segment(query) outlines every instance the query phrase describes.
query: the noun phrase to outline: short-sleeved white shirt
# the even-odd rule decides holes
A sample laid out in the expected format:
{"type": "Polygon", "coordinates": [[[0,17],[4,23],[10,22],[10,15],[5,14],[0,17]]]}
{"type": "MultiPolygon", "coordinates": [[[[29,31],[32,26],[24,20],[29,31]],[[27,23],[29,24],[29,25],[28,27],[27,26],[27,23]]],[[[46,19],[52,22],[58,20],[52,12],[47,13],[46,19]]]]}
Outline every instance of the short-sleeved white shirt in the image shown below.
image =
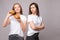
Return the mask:
{"type": "Polygon", "coordinates": [[[27,36],[30,36],[34,34],[40,32],[36,30],[33,30],[30,25],[30,22],[33,21],[36,26],[39,26],[42,22],[42,17],[40,15],[39,17],[36,15],[28,15],[28,29],[27,36]]]}
{"type": "MultiPolygon", "coordinates": [[[[13,17],[15,16],[12,16],[8,18],[11,20],[10,23],[10,31],[9,35],[16,34],[20,35],[22,38],[24,36],[23,33],[22,29],[19,22],[13,17]]],[[[26,17],[24,15],[20,15],[21,20],[22,22],[26,22],[26,17]]]]}

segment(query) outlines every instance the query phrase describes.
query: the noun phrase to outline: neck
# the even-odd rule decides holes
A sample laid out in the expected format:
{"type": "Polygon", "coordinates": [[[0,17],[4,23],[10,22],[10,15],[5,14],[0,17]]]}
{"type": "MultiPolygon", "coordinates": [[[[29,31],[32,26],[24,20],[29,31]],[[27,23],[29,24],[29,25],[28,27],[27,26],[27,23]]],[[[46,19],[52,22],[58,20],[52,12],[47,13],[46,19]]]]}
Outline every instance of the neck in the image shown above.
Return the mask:
{"type": "Polygon", "coordinates": [[[36,13],[32,13],[32,15],[36,15],[36,13]]]}

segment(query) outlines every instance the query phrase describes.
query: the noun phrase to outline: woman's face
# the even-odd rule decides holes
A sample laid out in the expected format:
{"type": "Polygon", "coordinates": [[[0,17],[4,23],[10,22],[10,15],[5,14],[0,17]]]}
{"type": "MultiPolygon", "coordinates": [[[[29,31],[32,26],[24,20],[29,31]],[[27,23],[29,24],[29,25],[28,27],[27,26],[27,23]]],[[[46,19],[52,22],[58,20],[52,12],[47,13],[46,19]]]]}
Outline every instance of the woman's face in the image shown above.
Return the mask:
{"type": "Polygon", "coordinates": [[[14,4],[14,10],[16,13],[20,13],[20,7],[17,3],[15,6],[14,4]]]}
{"type": "Polygon", "coordinates": [[[36,9],[35,5],[31,5],[31,11],[32,13],[36,13],[36,9]]]}

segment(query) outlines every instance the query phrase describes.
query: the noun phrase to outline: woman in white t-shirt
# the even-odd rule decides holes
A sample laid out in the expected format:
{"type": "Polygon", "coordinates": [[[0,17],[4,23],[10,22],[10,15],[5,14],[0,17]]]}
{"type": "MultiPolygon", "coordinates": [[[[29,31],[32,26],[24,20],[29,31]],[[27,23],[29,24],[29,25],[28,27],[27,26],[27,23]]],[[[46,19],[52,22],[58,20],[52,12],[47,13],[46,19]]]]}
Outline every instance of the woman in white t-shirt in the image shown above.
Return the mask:
{"type": "Polygon", "coordinates": [[[9,23],[10,25],[10,29],[9,36],[9,40],[24,40],[24,36],[23,32],[25,31],[26,25],[26,18],[22,13],[22,8],[20,4],[19,3],[15,3],[13,6],[12,10],[8,12],[8,13],[3,23],[3,27],[6,27],[9,23]]]}
{"type": "Polygon", "coordinates": [[[44,29],[44,23],[42,22],[42,18],[43,17],[39,16],[39,9],[37,3],[31,3],[29,7],[29,11],[28,20],[28,29],[27,36],[26,40],[39,40],[39,39],[38,35],[40,30],[44,29]]]}

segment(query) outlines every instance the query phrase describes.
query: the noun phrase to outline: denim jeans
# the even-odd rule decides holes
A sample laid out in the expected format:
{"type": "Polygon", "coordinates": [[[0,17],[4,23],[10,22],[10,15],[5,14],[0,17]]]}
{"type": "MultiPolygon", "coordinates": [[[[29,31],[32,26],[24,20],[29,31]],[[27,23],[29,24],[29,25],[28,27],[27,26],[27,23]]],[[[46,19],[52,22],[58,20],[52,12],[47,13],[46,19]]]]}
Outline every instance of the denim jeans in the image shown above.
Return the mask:
{"type": "Polygon", "coordinates": [[[24,40],[24,37],[20,37],[18,34],[14,34],[9,36],[9,40],[24,40]]]}

